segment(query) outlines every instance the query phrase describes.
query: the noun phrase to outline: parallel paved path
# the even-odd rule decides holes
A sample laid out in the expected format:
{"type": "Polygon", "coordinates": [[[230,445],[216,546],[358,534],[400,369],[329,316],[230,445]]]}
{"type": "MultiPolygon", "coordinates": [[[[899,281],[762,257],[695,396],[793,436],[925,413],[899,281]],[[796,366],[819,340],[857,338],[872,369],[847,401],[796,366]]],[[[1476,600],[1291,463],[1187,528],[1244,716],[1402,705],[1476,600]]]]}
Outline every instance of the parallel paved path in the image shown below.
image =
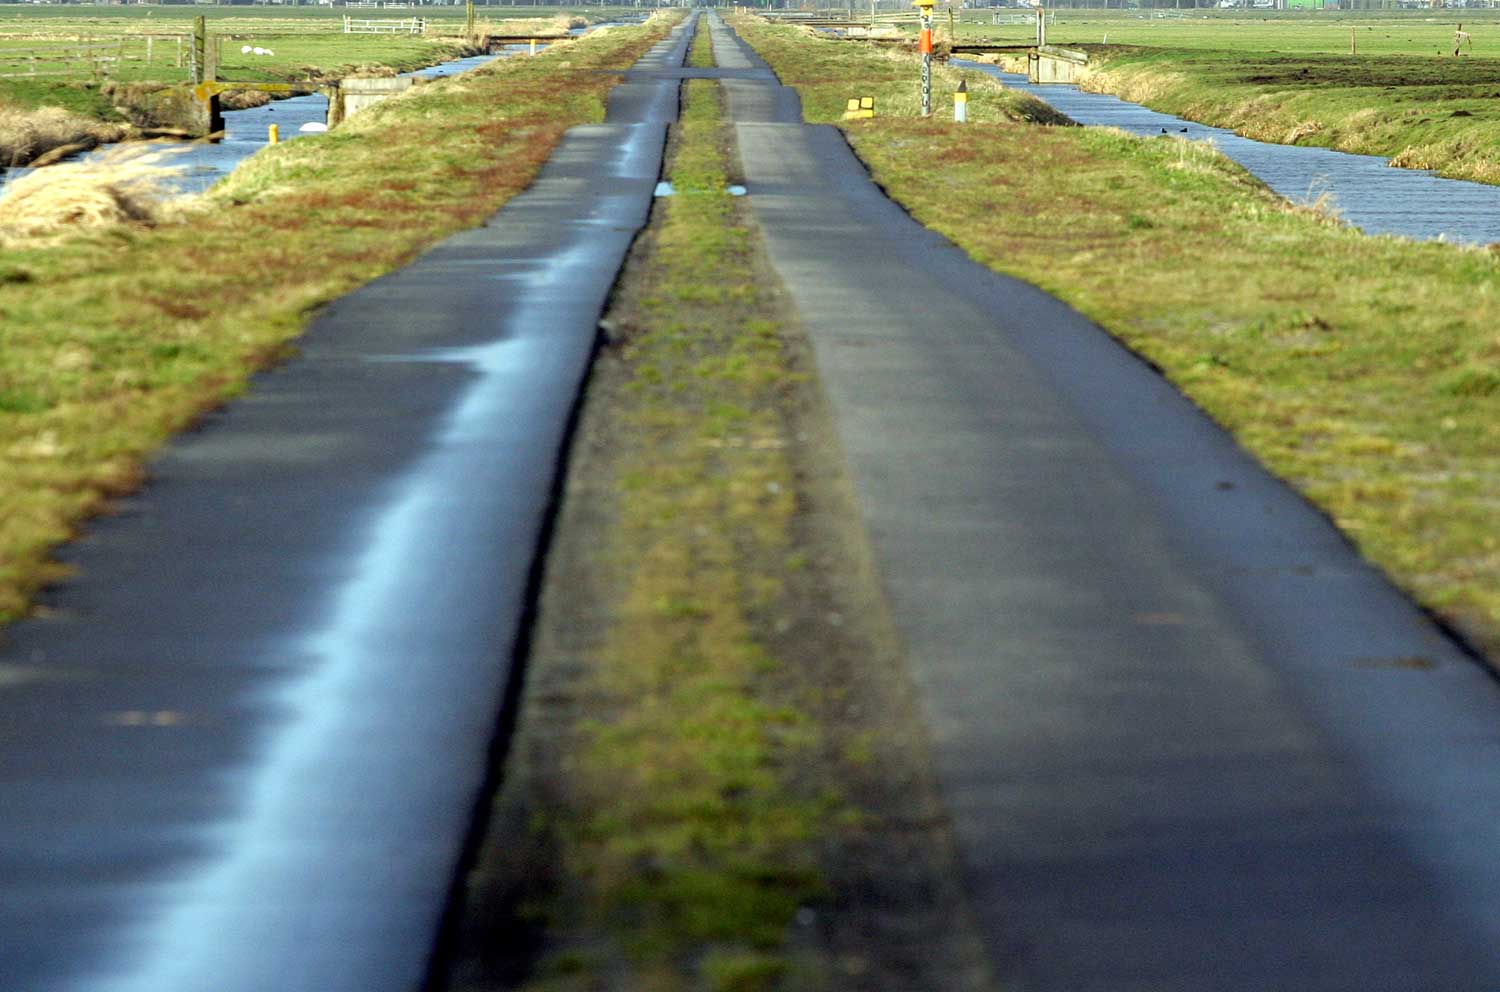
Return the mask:
{"type": "Polygon", "coordinates": [[[1013,992],[1477,992],[1500,989],[1500,690],[1361,559],[1325,520],[1267,474],[1160,378],[1077,314],[1033,288],[985,271],[881,197],[834,128],[801,126],[796,101],[717,19],[712,23],[751,198],[773,260],[808,328],[897,622],[934,726],[940,777],[957,826],[969,890],[1002,985],[1013,992]]]}
{"type": "Polygon", "coordinates": [[[534,187],[508,204],[486,227],[453,237],[412,265],[334,304],[300,343],[300,356],[175,446],[153,467],[153,483],[66,552],[79,575],[48,598],[49,618],[14,626],[0,655],[0,991],[32,992],[411,992],[421,986],[483,781],[562,444],[608,290],[652,199],[690,27],[646,56],[611,96],[607,123],[571,130],[534,187]]]}

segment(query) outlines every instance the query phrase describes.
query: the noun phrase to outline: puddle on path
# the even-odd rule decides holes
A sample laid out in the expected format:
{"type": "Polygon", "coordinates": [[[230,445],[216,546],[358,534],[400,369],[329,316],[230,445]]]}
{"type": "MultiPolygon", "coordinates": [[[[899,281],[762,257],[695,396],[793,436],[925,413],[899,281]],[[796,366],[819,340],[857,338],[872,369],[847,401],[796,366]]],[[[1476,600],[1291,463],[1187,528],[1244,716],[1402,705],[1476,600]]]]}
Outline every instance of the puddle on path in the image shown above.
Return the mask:
{"type": "MultiPolygon", "coordinates": [[[[654,197],[666,197],[675,195],[676,191],[670,181],[661,181],[655,186],[654,197]]],[[[741,185],[728,185],[725,190],[729,195],[738,197],[747,195],[748,189],[741,185]]]]}

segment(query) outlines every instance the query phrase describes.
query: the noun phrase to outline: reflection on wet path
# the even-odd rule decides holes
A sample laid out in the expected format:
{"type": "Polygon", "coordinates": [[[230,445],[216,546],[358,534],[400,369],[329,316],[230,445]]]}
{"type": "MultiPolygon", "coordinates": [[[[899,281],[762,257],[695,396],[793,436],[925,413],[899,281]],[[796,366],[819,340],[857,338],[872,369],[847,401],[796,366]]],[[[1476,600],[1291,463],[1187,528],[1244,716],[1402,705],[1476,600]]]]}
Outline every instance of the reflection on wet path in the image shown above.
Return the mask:
{"type": "Polygon", "coordinates": [[[501,709],[513,696],[530,587],[568,427],[596,341],[598,320],[621,263],[649,211],[693,21],[688,18],[610,92],[605,122],[570,128],[535,182],[486,224],[450,237],[414,262],[325,307],[298,343],[298,354],[174,443],[153,463],[151,483],[58,553],[74,571],[45,596],[46,612],[7,628],[0,659],[0,990],[59,992],[414,992],[424,984],[485,784],[501,709]]]}

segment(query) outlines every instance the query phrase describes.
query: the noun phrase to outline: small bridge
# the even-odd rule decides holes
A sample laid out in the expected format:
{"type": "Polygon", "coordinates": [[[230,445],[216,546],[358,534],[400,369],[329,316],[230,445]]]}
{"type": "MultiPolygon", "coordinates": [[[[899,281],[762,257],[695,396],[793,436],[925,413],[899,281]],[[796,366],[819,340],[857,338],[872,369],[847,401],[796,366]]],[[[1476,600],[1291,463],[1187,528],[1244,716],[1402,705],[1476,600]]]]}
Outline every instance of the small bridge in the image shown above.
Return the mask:
{"type": "Polygon", "coordinates": [[[1087,66],[1089,57],[1087,52],[1048,45],[1040,45],[1028,51],[1028,78],[1030,82],[1039,84],[1056,83],[1076,83],[1081,79],[1087,66]]]}
{"type": "Polygon", "coordinates": [[[1089,61],[1088,52],[1049,45],[1027,45],[984,43],[959,43],[951,46],[951,54],[957,56],[973,54],[1002,54],[1016,57],[1025,56],[1028,64],[1028,80],[1034,84],[1065,83],[1077,83],[1082,77],[1089,61]]]}
{"type": "Polygon", "coordinates": [[[331,127],[359,110],[388,97],[404,92],[423,81],[412,77],[349,77],[339,80],[311,80],[284,82],[247,82],[220,80],[207,80],[194,85],[187,91],[192,105],[187,110],[188,120],[182,122],[191,132],[212,137],[222,134],[225,127],[219,99],[224,92],[232,90],[251,90],[278,96],[306,95],[320,93],[328,97],[329,107],[326,124],[331,127]]]}
{"type": "Polygon", "coordinates": [[[195,19],[190,54],[193,81],[189,87],[171,87],[150,96],[155,116],[172,121],[191,133],[215,139],[222,136],[224,124],[220,102],[221,94],[233,90],[257,91],[279,97],[322,93],[328,98],[327,124],[331,128],[350,115],[378,101],[403,92],[423,81],[413,77],[348,77],[341,79],[310,79],[274,82],[228,80],[217,78],[219,59],[218,48],[223,36],[210,40],[202,16],[195,19]]]}

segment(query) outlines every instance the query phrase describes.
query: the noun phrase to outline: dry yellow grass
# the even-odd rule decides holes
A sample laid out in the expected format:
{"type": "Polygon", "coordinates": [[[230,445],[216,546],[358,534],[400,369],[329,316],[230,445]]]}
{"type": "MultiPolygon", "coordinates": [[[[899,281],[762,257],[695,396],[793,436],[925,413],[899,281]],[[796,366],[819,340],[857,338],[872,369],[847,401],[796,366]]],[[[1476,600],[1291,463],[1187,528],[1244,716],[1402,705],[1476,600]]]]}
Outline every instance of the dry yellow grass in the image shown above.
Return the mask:
{"type": "MultiPolygon", "coordinates": [[[[587,20],[561,14],[551,17],[521,18],[503,18],[481,21],[475,24],[475,35],[482,36],[553,35],[566,32],[573,27],[587,26],[587,20]]],[[[438,28],[436,33],[442,33],[442,29],[438,28]]]]}
{"type": "Polygon", "coordinates": [[[89,160],[72,162],[41,169],[8,183],[0,193],[0,243],[47,236],[81,228],[127,223],[154,224],[163,217],[163,182],[172,171],[170,160],[183,150],[183,146],[151,143],[119,146],[89,160]]]}
{"type": "Polygon", "coordinates": [[[90,146],[122,140],[130,130],[125,125],[105,123],[55,107],[26,111],[0,106],[0,164],[23,165],[48,150],[66,145],[85,144],[90,146]]]}

